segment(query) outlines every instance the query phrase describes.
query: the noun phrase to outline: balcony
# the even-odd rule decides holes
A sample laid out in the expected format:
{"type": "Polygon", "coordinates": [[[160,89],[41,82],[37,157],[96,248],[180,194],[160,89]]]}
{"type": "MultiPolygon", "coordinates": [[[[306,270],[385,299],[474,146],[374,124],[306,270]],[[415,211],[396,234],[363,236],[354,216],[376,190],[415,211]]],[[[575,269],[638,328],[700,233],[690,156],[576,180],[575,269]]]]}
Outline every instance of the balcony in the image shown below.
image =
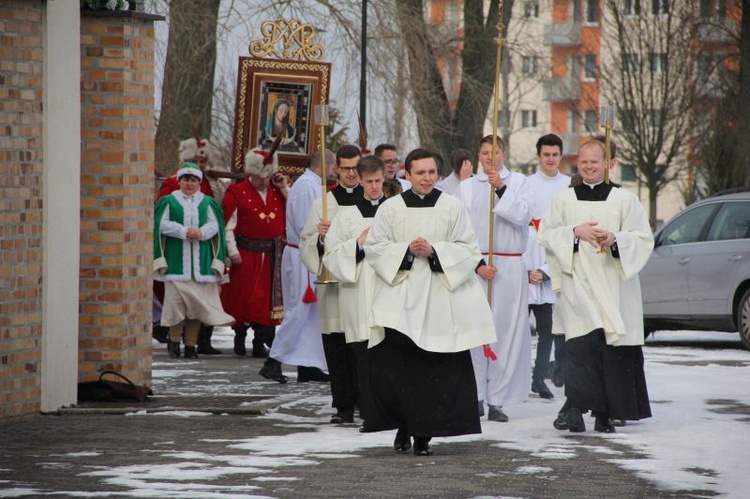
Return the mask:
{"type": "Polygon", "coordinates": [[[545,44],[560,47],[569,47],[581,45],[581,23],[566,23],[564,24],[555,24],[544,26],[544,36],[545,44]]]}
{"type": "Polygon", "coordinates": [[[548,79],[543,81],[544,99],[551,102],[566,102],[580,99],[581,93],[581,88],[580,81],[569,78],[558,78],[554,79],[548,79]]]}

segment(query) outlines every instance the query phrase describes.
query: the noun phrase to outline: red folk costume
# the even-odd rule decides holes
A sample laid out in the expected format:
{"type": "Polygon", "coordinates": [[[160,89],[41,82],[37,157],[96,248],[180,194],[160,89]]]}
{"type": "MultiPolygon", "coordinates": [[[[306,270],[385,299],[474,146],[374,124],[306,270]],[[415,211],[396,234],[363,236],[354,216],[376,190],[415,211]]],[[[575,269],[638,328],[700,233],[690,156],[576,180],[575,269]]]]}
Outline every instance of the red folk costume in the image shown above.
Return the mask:
{"type": "MultiPolygon", "coordinates": [[[[284,193],[270,182],[265,192],[265,199],[252,184],[249,178],[237,184],[231,185],[226,191],[222,204],[227,224],[228,255],[240,254],[242,263],[231,265],[229,272],[229,283],[222,286],[221,299],[225,311],[234,317],[238,324],[257,324],[271,326],[277,326],[283,316],[280,273],[286,215],[284,193]]],[[[264,161],[268,152],[253,150],[248,155],[246,171],[266,179],[279,167],[275,157],[272,165],[262,165],[258,168],[252,167],[251,154],[258,157],[257,163],[264,161]]]]}

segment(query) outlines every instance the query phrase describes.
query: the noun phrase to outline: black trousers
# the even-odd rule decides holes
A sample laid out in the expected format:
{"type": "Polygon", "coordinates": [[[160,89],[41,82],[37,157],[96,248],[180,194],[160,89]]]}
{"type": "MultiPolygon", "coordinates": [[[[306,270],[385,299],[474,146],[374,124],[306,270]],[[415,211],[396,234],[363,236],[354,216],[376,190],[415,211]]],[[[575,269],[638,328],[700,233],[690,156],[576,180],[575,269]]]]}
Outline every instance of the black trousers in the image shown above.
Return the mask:
{"type": "Polygon", "coordinates": [[[543,381],[549,369],[550,357],[553,341],[555,346],[555,361],[556,369],[563,369],[565,352],[565,337],[562,335],[552,335],[553,305],[548,303],[536,305],[529,305],[530,312],[533,313],[536,321],[537,341],[536,357],[532,377],[532,381],[543,381]]]}
{"type": "Polygon", "coordinates": [[[357,364],[354,350],[347,345],[344,333],[331,333],[323,335],[323,346],[330,379],[332,398],[332,405],[338,412],[353,410],[358,401],[358,385],[357,364]]]}

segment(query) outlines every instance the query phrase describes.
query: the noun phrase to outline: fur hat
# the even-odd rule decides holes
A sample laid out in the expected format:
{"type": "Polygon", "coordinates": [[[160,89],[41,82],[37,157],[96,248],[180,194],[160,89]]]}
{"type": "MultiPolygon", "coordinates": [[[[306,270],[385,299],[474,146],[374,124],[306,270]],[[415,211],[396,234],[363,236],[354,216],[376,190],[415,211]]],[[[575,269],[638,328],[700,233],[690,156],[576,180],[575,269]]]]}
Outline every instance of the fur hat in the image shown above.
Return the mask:
{"type": "Polygon", "coordinates": [[[211,160],[211,143],[206,139],[189,138],[180,142],[179,147],[179,160],[182,162],[198,157],[206,158],[207,162],[211,160]]]}
{"type": "Polygon", "coordinates": [[[197,164],[190,162],[184,162],[181,168],[177,171],[176,175],[178,180],[182,177],[187,175],[197,177],[201,182],[203,178],[203,173],[200,169],[197,164]]]}
{"type": "Polygon", "coordinates": [[[245,160],[245,172],[263,178],[267,178],[279,170],[278,156],[269,151],[258,148],[248,151],[245,160]]]}

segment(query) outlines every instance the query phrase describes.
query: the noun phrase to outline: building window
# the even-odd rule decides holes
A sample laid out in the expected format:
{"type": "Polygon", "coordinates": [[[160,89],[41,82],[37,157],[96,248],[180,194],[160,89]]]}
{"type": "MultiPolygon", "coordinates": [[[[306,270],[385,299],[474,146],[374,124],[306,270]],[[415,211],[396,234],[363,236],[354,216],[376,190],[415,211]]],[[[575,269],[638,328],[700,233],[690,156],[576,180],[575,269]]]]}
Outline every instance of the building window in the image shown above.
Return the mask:
{"type": "Polygon", "coordinates": [[[635,182],[637,179],[635,169],[633,165],[627,164],[620,164],[620,180],[623,182],[635,182]]]}
{"type": "Polygon", "coordinates": [[[626,16],[635,16],[640,14],[640,0],[624,0],[624,6],[623,11],[626,16]]]}
{"type": "Polygon", "coordinates": [[[652,0],[652,15],[665,15],[669,13],[669,0],[652,0]]]}
{"type": "Polygon", "coordinates": [[[650,69],[652,73],[657,74],[662,74],[666,72],[667,66],[667,54],[663,53],[656,53],[652,52],[649,57],[650,57],[650,69]]]}
{"type": "Polygon", "coordinates": [[[524,3],[524,18],[539,18],[539,1],[528,1],[524,3]]]}
{"type": "Polygon", "coordinates": [[[537,110],[522,110],[522,128],[532,128],[537,126],[537,110]]]}
{"type": "Polygon", "coordinates": [[[524,56],[522,59],[522,73],[525,75],[534,75],[537,71],[537,58],[534,56],[524,56]]]}
{"type": "Polygon", "coordinates": [[[580,113],[574,109],[570,109],[568,116],[568,129],[569,133],[577,135],[581,133],[581,124],[580,113]]]}
{"type": "Polygon", "coordinates": [[[595,80],[598,74],[597,67],[596,58],[596,54],[585,54],[584,75],[586,80],[595,80]]]}
{"type": "Polygon", "coordinates": [[[571,0],[571,17],[572,21],[576,23],[580,23],[583,21],[582,4],[582,0],[571,0]]]}
{"type": "Polygon", "coordinates": [[[652,109],[649,114],[650,116],[650,123],[652,127],[657,128],[661,127],[663,123],[662,116],[662,109],[652,109]]]}
{"type": "Polygon", "coordinates": [[[585,110],[583,116],[584,126],[586,133],[591,134],[597,133],[598,129],[598,116],[596,110],[585,110]]]}
{"type": "Polygon", "coordinates": [[[637,73],[639,66],[639,53],[625,53],[623,59],[623,64],[625,72],[630,73],[637,73]]]}
{"type": "Polygon", "coordinates": [[[599,19],[599,0],[586,0],[586,20],[587,24],[594,24],[598,23],[599,19]]]}
{"type": "Polygon", "coordinates": [[[635,110],[629,109],[619,109],[620,122],[623,130],[631,133],[635,131],[637,122],[637,114],[635,110]]]}

